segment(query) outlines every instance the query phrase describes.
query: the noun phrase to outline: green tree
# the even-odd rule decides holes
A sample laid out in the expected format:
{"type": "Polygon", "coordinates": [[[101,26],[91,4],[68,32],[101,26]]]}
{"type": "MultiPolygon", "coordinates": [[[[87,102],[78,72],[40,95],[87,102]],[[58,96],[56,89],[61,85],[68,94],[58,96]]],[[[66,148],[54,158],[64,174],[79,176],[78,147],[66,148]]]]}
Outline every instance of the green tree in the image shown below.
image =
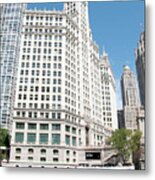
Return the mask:
{"type": "Polygon", "coordinates": [[[10,139],[9,134],[7,129],[0,129],[0,166],[1,166],[2,161],[5,155],[7,158],[9,153],[7,152],[9,151],[6,151],[6,155],[3,154],[1,147],[6,147],[7,149],[8,150],[10,146],[10,139]]]}
{"type": "Polygon", "coordinates": [[[130,131],[132,130],[124,129],[118,129],[114,131],[112,135],[108,140],[112,146],[113,147],[117,149],[118,151],[118,153],[121,157],[124,164],[129,160],[130,156],[138,150],[142,133],[138,130],[137,130],[134,132],[130,131]]]}

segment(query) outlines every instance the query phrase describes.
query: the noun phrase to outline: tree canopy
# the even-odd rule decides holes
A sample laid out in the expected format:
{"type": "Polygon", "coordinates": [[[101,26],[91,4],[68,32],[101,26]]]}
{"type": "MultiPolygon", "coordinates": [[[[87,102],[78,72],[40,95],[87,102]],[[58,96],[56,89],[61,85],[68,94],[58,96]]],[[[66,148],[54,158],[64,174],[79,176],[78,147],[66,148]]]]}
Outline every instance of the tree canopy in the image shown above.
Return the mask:
{"type": "Polygon", "coordinates": [[[4,146],[8,147],[9,145],[9,134],[7,129],[0,129],[0,146],[4,146]]]}
{"type": "Polygon", "coordinates": [[[130,156],[133,153],[137,151],[139,147],[140,141],[142,134],[139,130],[137,130],[134,132],[130,131],[132,130],[126,129],[119,129],[115,130],[110,138],[108,139],[111,145],[118,150],[118,154],[122,157],[123,163],[127,163],[125,162],[128,161],[130,156]]]}

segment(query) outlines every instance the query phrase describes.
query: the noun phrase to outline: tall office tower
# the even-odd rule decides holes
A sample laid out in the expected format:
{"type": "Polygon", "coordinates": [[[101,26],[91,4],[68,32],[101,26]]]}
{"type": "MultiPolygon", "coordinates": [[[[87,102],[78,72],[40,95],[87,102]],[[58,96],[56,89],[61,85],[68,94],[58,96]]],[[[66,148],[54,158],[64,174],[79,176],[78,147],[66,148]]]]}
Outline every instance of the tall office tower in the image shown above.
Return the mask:
{"type": "Polygon", "coordinates": [[[101,80],[99,54],[97,45],[93,41],[88,20],[88,7],[87,2],[71,3],[64,3],[64,11],[26,10],[24,16],[22,32],[18,75],[14,111],[13,131],[11,145],[11,158],[10,162],[19,166],[60,166],[69,166],[86,165],[96,163],[102,163],[104,152],[105,133],[107,137],[112,132],[104,127],[101,107],[102,103],[101,94],[101,80]]]}
{"type": "Polygon", "coordinates": [[[138,90],[135,77],[134,75],[128,66],[124,66],[124,70],[122,76],[121,83],[122,95],[123,103],[124,115],[125,127],[128,129],[134,130],[137,129],[137,108],[141,107],[140,106],[138,90]]]}
{"type": "Polygon", "coordinates": [[[118,129],[125,128],[124,121],[124,112],[121,108],[121,110],[117,110],[118,126],[120,128],[118,129]]]}
{"type": "Polygon", "coordinates": [[[114,129],[118,128],[117,116],[116,103],[116,91],[115,82],[113,74],[107,53],[104,51],[102,56],[101,59],[100,63],[101,77],[102,101],[102,105],[103,119],[104,125],[105,127],[109,127],[114,129]]]}
{"type": "Polygon", "coordinates": [[[140,40],[139,40],[137,48],[135,50],[135,56],[137,75],[139,87],[140,94],[141,104],[145,109],[145,33],[143,33],[145,32],[141,33],[140,40]]]}
{"type": "Polygon", "coordinates": [[[21,39],[21,30],[23,15],[23,11],[26,5],[22,4],[0,4],[0,15],[1,13],[0,21],[1,25],[0,38],[0,56],[1,64],[0,85],[1,83],[0,92],[1,96],[0,113],[0,127],[3,128],[11,129],[13,110],[13,103],[15,99],[14,97],[16,82],[16,75],[18,64],[19,55],[19,51],[21,39]]]}

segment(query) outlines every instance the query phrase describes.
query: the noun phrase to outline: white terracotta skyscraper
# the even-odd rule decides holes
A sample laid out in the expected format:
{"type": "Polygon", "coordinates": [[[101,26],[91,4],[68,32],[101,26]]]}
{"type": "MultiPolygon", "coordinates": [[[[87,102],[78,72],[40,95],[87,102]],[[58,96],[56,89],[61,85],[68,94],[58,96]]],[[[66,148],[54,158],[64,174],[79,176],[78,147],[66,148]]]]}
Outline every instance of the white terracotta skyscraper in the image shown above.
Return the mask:
{"type": "MultiPolygon", "coordinates": [[[[97,163],[101,164],[104,157],[105,136],[115,128],[116,112],[109,116],[109,130],[105,125],[102,109],[102,92],[101,87],[103,84],[101,81],[100,60],[98,46],[94,43],[89,25],[88,10],[88,2],[80,2],[76,3],[70,2],[64,4],[64,11],[28,10],[24,12],[20,51],[19,64],[19,69],[17,79],[17,85],[14,110],[14,114],[13,129],[11,147],[11,163],[15,166],[44,166],[48,167],[61,166],[77,166],[97,163]]],[[[114,81],[112,74],[108,74],[111,79],[110,86],[114,81]]],[[[111,95],[114,99],[114,88],[111,95]]],[[[110,111],[116,111],[115,108],[110,111]]],[[[108,107],[112,107],[109,103],[108,107]]]]}

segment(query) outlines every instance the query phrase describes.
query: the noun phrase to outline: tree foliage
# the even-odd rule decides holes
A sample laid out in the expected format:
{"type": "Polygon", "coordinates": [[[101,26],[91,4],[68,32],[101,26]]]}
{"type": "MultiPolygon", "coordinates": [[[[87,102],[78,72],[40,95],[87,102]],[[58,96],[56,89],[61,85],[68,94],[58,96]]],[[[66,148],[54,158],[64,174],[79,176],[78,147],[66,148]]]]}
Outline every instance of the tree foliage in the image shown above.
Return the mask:
{"type": "Polygon", "coordinates": [[[0,129],[0,146],[4,146],[8,147],[9,145],[9,134],[7,129],[0,129]]]}
{"type": "Polygon", "coordinates": [[[134,132],[130,131],[132,130],[124,129],[116,129],[118,130],[114,131],[112,135],[109,139],[110,144],[115,148],[118,150],[118,154],[122,157],[123,163],[124,163],[129,160],[130,155],[138,150],[141,137],[142,133],[138,130],[137,130],[134,132]]]}
{"type": "Polygon", "coordinates": [[[1,149],[1,146],[5,146],[5,147],[9,148],[10,144],[10,139],[9,134],[7,129],[0,129],[0,166],[2,166],[2,160],[5,158],[9,159],[7,158],[8,156],[8,151],[4,154],[1,149]]]}

